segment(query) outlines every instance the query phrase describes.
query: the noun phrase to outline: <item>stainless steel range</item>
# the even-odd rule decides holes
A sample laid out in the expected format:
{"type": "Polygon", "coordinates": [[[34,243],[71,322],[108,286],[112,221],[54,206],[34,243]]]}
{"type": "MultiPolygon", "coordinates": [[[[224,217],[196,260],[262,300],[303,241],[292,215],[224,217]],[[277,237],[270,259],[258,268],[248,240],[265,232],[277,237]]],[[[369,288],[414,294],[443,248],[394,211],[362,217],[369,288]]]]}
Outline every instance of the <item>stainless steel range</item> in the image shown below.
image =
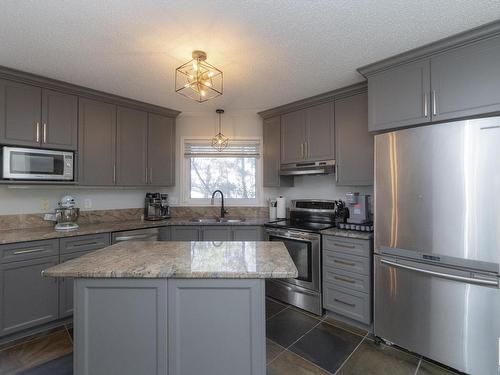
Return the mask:
{"type": "Polygon", "coordinates": [[[320,231],[334,226],[336,216],[340,201],[322,200],[294,200],[289,211],[288,219],[265,224],[268,240],[284,242],[298,270],[298,277],[294,279],[270,280],[266,281],[266,294],[269,296],[313,313],[319,315],[323,313],[321,290],[321,236],[320,231]]]}

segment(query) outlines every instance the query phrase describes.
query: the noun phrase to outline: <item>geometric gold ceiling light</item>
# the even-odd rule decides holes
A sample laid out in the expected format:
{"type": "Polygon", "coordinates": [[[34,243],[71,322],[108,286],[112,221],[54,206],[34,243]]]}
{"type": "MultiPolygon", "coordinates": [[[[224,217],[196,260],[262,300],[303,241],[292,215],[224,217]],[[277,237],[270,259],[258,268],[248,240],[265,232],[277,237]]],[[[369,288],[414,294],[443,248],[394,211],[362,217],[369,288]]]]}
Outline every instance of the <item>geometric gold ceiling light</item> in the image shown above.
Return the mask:
{"type": "Polygon", "coordinates": [[[218,133],[212,138],[211,145],[215,149],[220,152],[226,148],[228,146],[229,140],[222,132],[222,120],[221,118],[224,111],[223,109],[217,109],[216,112],[218,115],[218,133]]]}
{"type": "Polygon", "coordinates": [[[177,68],[175,78],[175,91],[182,95],[197,101],[201,103],[223,94],[223,72],[206,62],[207,55],[204,51],[194,50],[192,54],[193,59],[177,68]]]}

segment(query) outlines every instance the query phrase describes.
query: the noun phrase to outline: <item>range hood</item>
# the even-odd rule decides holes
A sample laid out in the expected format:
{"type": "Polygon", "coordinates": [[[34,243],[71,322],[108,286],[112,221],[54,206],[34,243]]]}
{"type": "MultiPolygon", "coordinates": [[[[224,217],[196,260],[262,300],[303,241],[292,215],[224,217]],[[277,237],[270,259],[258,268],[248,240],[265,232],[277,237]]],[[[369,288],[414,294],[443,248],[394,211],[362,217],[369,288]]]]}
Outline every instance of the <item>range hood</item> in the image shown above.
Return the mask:
{"type": "Polygon", "coordinates": [[[334,173],[335,169],[335,160],[327,160],[325,161],[307,162],[288,164],[282,164],[280,167],[280,175],[284,176],[307,175],[319,175],[330,174],[334,173]]]}

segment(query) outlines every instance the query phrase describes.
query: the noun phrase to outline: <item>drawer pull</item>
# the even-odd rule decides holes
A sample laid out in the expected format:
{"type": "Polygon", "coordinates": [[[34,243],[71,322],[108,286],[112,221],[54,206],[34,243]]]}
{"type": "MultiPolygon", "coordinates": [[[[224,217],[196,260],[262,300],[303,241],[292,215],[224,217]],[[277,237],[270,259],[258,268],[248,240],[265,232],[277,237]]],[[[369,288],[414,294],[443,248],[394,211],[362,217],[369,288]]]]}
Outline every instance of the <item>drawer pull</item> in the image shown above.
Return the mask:
{"type": "Polygon", "coordinates": [[[340,300],[336,298],[335,297],[334,301],[348,306],[351,307],[355,307],[355,304],[350,303],[340,300]]]}
{"type": "Polygon", "coordinates": [[[350,266],[355,266],[356,264],[351,262],[347,262],[335,259],[334,262],[337,263],[350,266]]]}
{"type": "Polygon", "coordinates": [[[354,280],[345,278],[337,276],[334,276],[335,279],[338,280],[354,284],[357,282],[354,280]]]}
{"type": "Polygon", "coordinates": [[[94,242],[75,243],[74,242],[73,247],[87,246],[88,244],[88,246],[97,245],[101,243],[99,242],[94,241],[94,242]]]}
{"type": "Polygon", "coordinates": [[[36,248],[38,249],[23,250],[14,252],[13,254],[16,255],[26,254],[40,252],[47,250],[44,248],[36,248]]]}
{"type": "Polygon", "coordinates": [[[352,249],[356,248],[355,247],[355,245],[348,245],[344,244],[334,243],[335,246],[340,247],[352,249]]]}

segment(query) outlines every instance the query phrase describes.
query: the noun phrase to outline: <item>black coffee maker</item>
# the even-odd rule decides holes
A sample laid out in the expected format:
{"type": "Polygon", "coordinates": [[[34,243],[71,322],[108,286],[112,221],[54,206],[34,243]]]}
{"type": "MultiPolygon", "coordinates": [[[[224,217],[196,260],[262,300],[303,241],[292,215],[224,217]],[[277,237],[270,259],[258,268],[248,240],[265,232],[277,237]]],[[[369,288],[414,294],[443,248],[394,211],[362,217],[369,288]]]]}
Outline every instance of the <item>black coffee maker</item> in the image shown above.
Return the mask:
{"type": "Polygon", "coordinates": [[[145,202],[144,220],[153,221],[162,220],[170,218],[170,212],[168,202],[168,194],[154,193],[146,193],[145,202]]]}

